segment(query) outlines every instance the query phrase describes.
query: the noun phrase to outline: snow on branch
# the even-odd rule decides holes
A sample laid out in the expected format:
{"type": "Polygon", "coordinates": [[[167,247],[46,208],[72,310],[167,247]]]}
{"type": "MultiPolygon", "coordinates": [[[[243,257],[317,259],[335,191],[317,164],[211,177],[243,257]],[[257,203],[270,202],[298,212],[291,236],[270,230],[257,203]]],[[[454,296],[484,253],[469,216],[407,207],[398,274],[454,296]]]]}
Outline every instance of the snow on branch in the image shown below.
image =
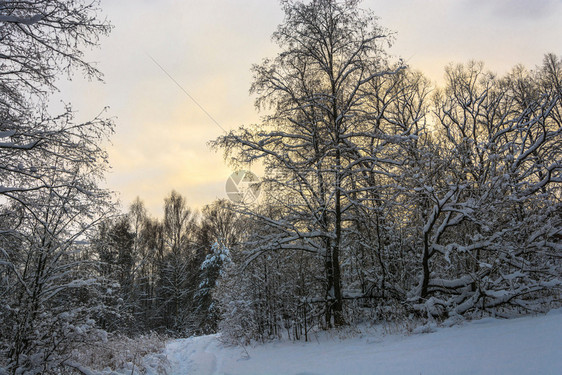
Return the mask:
{"type": "Polygon", "coordinates": [[[43,15],[39,14],[33,16],[28,18],[24,18],[10,15],[1,15],[0,13],[0,22],[12,23],[16,23],[28,25],[32,25],[37,23],[43,19],[44,17],[43,15]]]}

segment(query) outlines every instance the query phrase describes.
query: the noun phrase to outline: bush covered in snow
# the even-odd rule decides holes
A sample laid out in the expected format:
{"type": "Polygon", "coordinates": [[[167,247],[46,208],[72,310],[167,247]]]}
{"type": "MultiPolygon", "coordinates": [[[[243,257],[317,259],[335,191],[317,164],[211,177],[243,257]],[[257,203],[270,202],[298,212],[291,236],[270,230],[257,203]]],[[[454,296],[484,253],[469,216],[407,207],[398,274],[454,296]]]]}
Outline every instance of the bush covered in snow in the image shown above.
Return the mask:
{"type": "Polygon", "coordinates": [[[132,338],[122,335],[110,335],[104,339],[93,343],[78,345],[73,349],[67,362],[78,368],[87,369],[93,373],[105,374],[113,372],[131,374],[131,373],[140,374],[166,374],[166,370],[168,363],[166,356],[162,353],[166,343],[166,337],[152,332],[151,334],[143,335],[132,338]]]}

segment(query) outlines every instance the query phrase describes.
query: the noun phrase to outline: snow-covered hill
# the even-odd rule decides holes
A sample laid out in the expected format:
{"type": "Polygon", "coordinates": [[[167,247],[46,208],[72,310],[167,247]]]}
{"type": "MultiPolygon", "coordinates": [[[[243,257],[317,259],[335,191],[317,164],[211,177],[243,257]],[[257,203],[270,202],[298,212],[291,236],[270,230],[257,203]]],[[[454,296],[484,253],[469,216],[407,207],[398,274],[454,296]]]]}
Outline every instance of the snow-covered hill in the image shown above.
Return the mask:
{"type": "Polygon", "coordinates": [[[169,375],[252,374],[334,375],[349,374],[448,374],[550,374],[557,375],[562,374],[562,308],[545,315],[508,320],[486,319],[448,328],[437,328],[431,333],[404,335],[391,335],[373,334],[342,340],[333,335],[315,338],[309,343],[279,342],[247,348],[225,348],[214,335],[171,341],[166,348],[166,354],[170,363],[169,375]]]}

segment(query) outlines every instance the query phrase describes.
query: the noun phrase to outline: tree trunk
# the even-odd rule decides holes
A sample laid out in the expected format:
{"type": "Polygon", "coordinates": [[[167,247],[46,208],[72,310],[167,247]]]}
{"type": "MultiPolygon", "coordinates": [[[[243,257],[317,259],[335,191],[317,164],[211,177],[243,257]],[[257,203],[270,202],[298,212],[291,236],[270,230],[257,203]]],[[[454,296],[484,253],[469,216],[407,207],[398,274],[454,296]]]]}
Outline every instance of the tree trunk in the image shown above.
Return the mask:
{"type": "Polygon", "coordinates": [[[339,257],[340,253],[342,234],[341,190],[340,192],[341,178],[341,158],[339,148],[336,151],[336,180],[335,203],[335,241],[332,252],[333,283],[334,297],[334,301],[332,305],[332,309],[334,314],[334,324],[336,327],[345,325],[345,320],[343,314],[343,303],[341,283],[341,273],[339,257]]]}

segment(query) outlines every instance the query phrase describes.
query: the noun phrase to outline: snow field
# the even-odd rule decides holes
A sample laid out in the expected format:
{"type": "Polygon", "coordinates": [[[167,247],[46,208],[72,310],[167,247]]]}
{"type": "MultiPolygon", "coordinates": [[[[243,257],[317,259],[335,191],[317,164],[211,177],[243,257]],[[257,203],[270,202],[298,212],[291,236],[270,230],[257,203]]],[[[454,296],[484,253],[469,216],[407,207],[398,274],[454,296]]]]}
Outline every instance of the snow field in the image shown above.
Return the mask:
{"type": "Polygon", "coordinates": [[[313,338],[311,342],[275,342],[248,348],[226,347],[219,342],[217,335],[204,336],[171,341],[167,346],[165,353],[171,365],[168,375],[269,375],[315,375],[372,374],[390,375],[397,374],[434,375],[438,374],[451,375],[501,374],[520,375],[526,374],[549,375],[562,375],[562,308],[545,315],[508,320],[488,319],[479,320],[448,328],[437,328],[431,333],[405,335],[401,334],[385,335],[373,333],[343,340],[329,335],[313,338]]]}

